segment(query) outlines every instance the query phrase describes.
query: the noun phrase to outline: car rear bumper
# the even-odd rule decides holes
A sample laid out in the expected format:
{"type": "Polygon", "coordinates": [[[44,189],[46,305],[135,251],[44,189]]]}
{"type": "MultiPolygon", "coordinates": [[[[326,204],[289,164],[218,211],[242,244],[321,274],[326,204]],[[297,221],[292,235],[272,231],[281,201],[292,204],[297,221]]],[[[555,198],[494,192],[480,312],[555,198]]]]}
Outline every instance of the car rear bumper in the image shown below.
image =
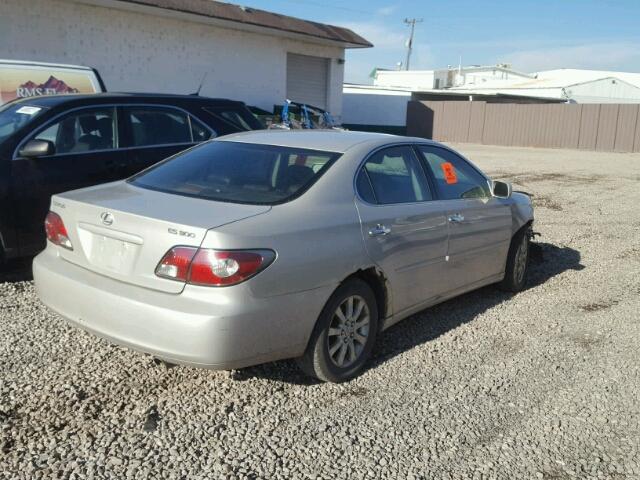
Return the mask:
{"type": "Polygon", "coordinates": [[[308,291],[268,298],[256,298],[251,293],[250,282],[233,287],[211,288],[187,285],[181,294],[170,294],[128,284],[97,274],[60,258],[54,246],[49,247],[34,259],[33,272],[37,294],[44,304],[77,326],[115,343],[176,363],[215,369],[239,368],[278,359],[298,356],[302,354],[317,318],[333,288],[329,286],[308,291]]]}

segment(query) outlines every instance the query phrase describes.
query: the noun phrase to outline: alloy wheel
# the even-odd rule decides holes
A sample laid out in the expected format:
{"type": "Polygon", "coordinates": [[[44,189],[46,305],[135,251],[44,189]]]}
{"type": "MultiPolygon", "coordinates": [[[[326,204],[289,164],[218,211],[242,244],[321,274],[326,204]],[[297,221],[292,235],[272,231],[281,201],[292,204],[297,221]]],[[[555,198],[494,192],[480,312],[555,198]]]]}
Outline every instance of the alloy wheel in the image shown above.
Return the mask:
{"type": "Polygon", "coordinates": [[[330,360],[339,368],[346,368],[354,364],[360,357],[368,340],[370,323],[370,313],[366,302],[360,295],[354,295],[346,298],[339,304],[333,315],[328,332],[328,347],[330,360]]]}

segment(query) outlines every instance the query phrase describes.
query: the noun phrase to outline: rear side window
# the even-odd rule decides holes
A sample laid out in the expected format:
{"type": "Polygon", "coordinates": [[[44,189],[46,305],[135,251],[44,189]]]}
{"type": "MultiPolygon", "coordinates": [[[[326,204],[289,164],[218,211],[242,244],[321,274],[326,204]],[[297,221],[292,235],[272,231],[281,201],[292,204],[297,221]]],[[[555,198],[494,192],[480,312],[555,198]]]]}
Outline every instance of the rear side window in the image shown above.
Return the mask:
{"type": "Polygon", "coordinates": [[[337,153],[279,146],[250,144],[238,142],[217,141],[207,143],[186,151],[132,178],[130,182],[138,186],[171,193],[226,202],[256,204],[275,204],[287,201],[298,196],[308,189],[330,166],[341,155],[337,153]]]}
{"type": "Polygon", "coordinates": [[[490,197],[491,194],[487,180],[465,160],[448,150],[436,147],[424,146],[417,147],[424,157],[434,176],[440,199],[447,200],[473,198],[483,198],[490,197]]]}
{"type": "Polygon", "coordinates": [[[235,131],[248,131],[252,130],[263,129],[264,127],[253,115],[247,108],[241,107],[222,107],[224,106],[214,107],[209,106],[203,108],[207,113],[231,127],[228,132],[235,131]]]}
{"type": "Polygon", "coordinates": [[[369,179],[366,171],[363,167],[360,171],[356,180],[356,187],[359,194],[362,199],[369,203],[375,204],[377,201],[374,193],[369,179]]]}
{"type": "Polygon", "coordinates": [[[192,142],[199,143],[205,141],[211,138],[212,136],[211,132],[207,129],[200,123],[190,116],[191,129],[192,135],[192,142]]]}
{"type": "Polygon", "coordinates": [[[208,139],[211,135],[209,131],[196,120],[185,112],[173,108],[157,107],[130,107],[124,109],[126,120],[130,127],[130,138],[128,146],[137,147],[190,143],[200,142],[208,139]]]}
{"type": "Polygon", "coordinates": [[[432,196],[423,169],[411,148],[407,146],[397,146],[378,151],[367,160],[363,168],[370,183],[369,187],[360,174],[356,180],[360,196],[367,201],[372,196],[368,188],[372,188],[377,203],[383,204],[407,203],[431,200],[432,196]]]}

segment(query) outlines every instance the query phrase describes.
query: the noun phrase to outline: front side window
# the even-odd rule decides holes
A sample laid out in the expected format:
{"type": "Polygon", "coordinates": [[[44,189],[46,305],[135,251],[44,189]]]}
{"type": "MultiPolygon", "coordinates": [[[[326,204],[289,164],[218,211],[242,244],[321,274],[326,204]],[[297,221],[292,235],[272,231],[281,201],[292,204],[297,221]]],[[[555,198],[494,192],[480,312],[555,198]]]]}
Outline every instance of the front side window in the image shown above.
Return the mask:
{"type": "Polygon", "coordinates": [[[25,104],[18,104],[16,105],[6,105],[0,108],[0,143],[7,139],[17,131],[31,122],[46,110],[42,107],[23,105],[25,104]]]}
{"type": "Polygon", "coordinates": [[[367,201],[372,197],[369,187],[371,185],[377,204],[388,204],[418,202],[433,199],[423,169],[410,146],[397,146],[378,151],[367,160],[363,168],[369,181],[368,185],[360,173],[357,179],[357,184],[360,196],[367,201]]]}
{"type": "Polygon", "coordinates": [[[279,146],[250,144],[238,142],[214,141],[186,151],[132,178],[129,182],[141,187],[171,193],[225,202],[256,204],[275,204],[287,201],[303,193],[321,176],[340,155],[337,153],[279,146]]]}
{"type": "Polygon", "coordinates": [[[427,146],[419,146],[418,148],[424,157],[430,168],[435,179],[440,199],[446,200],[476,198],[486,198],[491,196],[491,194],[487,180],[466,161],[452,152],[442,148],[427,146]]]}
{"type": "Polygon", "coordinates": [[[112,149],[116,148],[115,137],[115,116],[113,107],[95,108],[84,109],[70,113],[59,120],[46,127],[36,135],[34,139],[51,141],[55,147],[55,154],[79,153],[112,149]]]}
{"type": "Polygon", "coordinates": [[[163,107],[127,107],[125,111],[125,117],[130,127],[130,138],[128,147],[142,147],[158,145],[164,145],[201,142],[210,138],[211,133],[196,120],[185,112],[176,109],[163,107]]]}

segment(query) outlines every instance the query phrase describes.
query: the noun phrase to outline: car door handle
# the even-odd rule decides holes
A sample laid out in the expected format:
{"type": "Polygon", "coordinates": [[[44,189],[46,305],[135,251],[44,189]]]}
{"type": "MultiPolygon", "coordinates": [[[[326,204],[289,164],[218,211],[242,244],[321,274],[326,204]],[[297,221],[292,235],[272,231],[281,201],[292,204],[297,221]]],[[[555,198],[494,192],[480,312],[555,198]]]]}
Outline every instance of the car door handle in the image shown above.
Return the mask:
{"type": "Polygon", "coordinates": [[[464,217],[462,214],[456,213],[457,214],[453,214],[448,217],[448,221],[452,223],[460,223],[464,222],[464,217]]]}
{"type": "Polygon", "coordinates": [[[391,233],[391,229],[382,224],[378,224],[374,227],[372,228],[368,231],[369,236],[384,236],[390,233],[391,233]]]}

